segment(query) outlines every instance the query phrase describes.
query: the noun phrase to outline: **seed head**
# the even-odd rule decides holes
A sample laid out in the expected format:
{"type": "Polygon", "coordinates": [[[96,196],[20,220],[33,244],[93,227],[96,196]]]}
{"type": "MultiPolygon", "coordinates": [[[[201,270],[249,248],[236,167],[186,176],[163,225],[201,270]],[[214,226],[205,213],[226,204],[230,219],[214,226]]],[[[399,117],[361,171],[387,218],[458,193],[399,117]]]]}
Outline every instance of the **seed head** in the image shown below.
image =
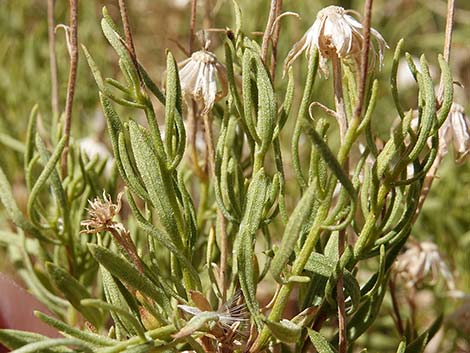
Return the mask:
{"type": "Polygon", "coordinates": [[[222,64],[219,62],[214,54],[206,50],[202,50],[193,53],[193,55],[178,65],[182,67],[179,73],[182,91],[185,96],[193,99],[202,106],[202,113],[206,113],[211,110],[215,102],[227,94],[227,84],[226,71],[222,64]]]}
{"type": "Polygon", "coordinates": [[[91,234],[97,233],[111,229],[119,229],[123,228],[121,223],[113,221],[113,219],[120,211],[122,204],[121,200],[124,192],[120,192],[117,197],[117,204],[113,203],[109,195],[103,192],[103,200],[96,198],[92,201],[89,201],[89,208],[88,210],[89,218],[81,222],[81,226],[86,228],[80,232],[82,233],[91,234]]]}
{"type": "MultiPolygon", "coordinates": [[[[316,19],[311,27],[309,28],[300,41],[295,44],[285,60],[284,70],[286,71],[305,49],[307,56],[312,55],[314,48],[318,49],[320,54],[320,70],[327,77],[328,71],[325,61],[335,55],[342,59],[352,58],[358,64],[360,60],[360,54],[364,41],[362,24],[348,13],[352,13],[339,6],[328,6],[318,12],[316,19]]],[[[378,54],[380,65],[383,60],[383,52],[387,45],[384,39],[379,32],[371,27],[371,33],[378,45],[378,54]]]]}

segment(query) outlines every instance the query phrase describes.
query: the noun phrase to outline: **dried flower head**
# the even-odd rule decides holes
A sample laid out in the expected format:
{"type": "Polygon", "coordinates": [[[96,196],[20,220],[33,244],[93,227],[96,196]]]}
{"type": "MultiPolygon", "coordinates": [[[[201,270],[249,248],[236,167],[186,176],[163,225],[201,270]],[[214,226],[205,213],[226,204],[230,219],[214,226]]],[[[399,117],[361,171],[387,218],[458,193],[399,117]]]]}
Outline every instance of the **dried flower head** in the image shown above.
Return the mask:
{"type": "Polygon", "coordinates": [[[211,110],[215,102],[223,97],[227,94],[227,82],[226,71],[223,65],[219,62],[214,54],[206,50],[202,50],[193,53],[192,56],[179,64],[181,68],[179,72],[182,92],[186,97],[190,97],[200,104],[204,114],[211,110]]]}
{"type": "MultiPolygon", "coordinates": [[[[212,339],[212,342],[206,340],[206,344],[210,345],[217,344],[217,351],[232,351],[236,348],[243,347],[248,336],[246,331],[249,321],[249,313],[243,300],[240,290],[233,297],[221,306],[219,310],[215,311],[211,311],[210,305],[205,298],[200,295],[195,296],[193,291],[192,298],[195,302],[196,306],[178,305],[179,309],[193,316],[188,322],[177,334],[173,335],[174,338],[180,338],[190,335],[201,328],[204,325],[212,322],[205,336],[212,339]]],[[[209,350],[212,351],[214,347],[209,350]]]]}
{"type": "MultiPolygon", "coordinates": [[[[447,145],[453,142],[454,150],[456,154],[456,159],[457,163],[463,162],[470,152],[470,118],[465,115],[463,107],[457,103],[453,103],[448,118],[439,131],[440,137],[444,145],[447,145]]],[[[447,149],[445,149],[446,153],[447,149]]]]}
{"type": "MultiPolygon", "coordinates": [[[[359,63],[361,50],[364,40],[362,24],[349,14],[351,12],[341,7],[335,6],[328,6],[318,12],[316,19],[311,27],[309,28],[300,41],[295,44],[289,53],[285,61],[284,69],[286,70],[301,54],[305,49],[307,55],[311,55],[314,49],[317,48],[320,54],[320,70],[325,76],[329,74],[325,61],[335,55],[342,59],[351,58],[357,63],[359,63]]],[[[371,34],[376,39],[378,46],[378,54],[380,65],[383,60],[383,52],[387,45],[384,39],[379,32],[371,27],[371,34]]]]}
{"type": "Polygon", "coordinates": [[[408,247],[406,251],[398,257],[395,263],[394,268],[395,273],[404,279],[408,288],[415,288],[426,281],[429,277],[431,280],[430,284],[435,284],[440,276],[444,279],[446,284],[451,291],[455,288],[453,276],[446,263],[443,259],[436,244],[432,242],[428,241],[421,242],[413,241],[408,247]]]}
{"type": "Polygon", "coordinates": [[[92,234],[97,233],[111,229],[117,229],[121,230],[123,227],[121,223],[113,221],[113,219],[120,211],[122,204],[121,200],[124,192],[120,192],[117,197],[117,202],[115,205],[111,200],[110,196],[103,192],[103,200],[96,198],[92,201],[89,201],[90,208],[88,210],[89,218],[81,222],[81,226],[86,227],[81,233],[92,234]]]}

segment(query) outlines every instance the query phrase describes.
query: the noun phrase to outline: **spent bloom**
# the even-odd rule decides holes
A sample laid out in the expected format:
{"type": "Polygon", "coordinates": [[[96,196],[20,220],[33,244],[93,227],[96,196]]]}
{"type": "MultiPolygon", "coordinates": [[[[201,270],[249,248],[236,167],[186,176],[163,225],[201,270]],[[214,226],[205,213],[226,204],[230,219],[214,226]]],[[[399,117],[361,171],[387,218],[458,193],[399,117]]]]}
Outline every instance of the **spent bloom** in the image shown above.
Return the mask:
{"type": "Polygon", "coordinates": [[[122,224],[114,221],[113,219],[120,211],[122,203],[121,201],[123,193],[119,193],[117,197],[117,204],[113,203],[109,195],[103,192],[103,200],[96,198],[92,201],[89,201],[89,208],[88,210],[89,218],[81,222],[81,226],[86,228],[81,232],[83,233],[90,234],[97,233],[111,229],[117,229],[121,230],[124,226],[122,224]]]}
{"type": "Polygon", "coordinates": [[[436,244],[429,241],[418,242],[414,241],[408,247],[406,251],[397,258],[394,269],[396,274],[404,279],[408,288],[415,288],[426,281],[429,277],[431,280],[431,284],[437,282],[439,276],[442,276],[450,290],[454,290],[455,286],[453,276],[446,263],[442,257],[436,244]]]}
{"type": "Polygon", "coordinates": [[[185,97],[191,98],[200,104],[203,114],[208,113],[212,108],[215,102],[227,94],[227,80],[225,67],[219,62],[214,54],[206,50],[201,50],[193,53],[190,57],[179,64],[181,68],[179,72],[182,91],[185,97]]]}
{"type": "MultiPolygon", "coordinates": [[[[362,33],[363,25],[348,13],[352,12],[338,6],[328,6],[318,12],[316,19],[311,27],[309,28],[300,41],[295,44],[285,60],[285,71],[305,50],[307,55],[311,55],[314,49],[318,49],[320,56],[320,69],[325,76],[329,73],[326,64],[326,60],[333,57],[333,55],[337,56],[342,59],[347,59],[352,58],[354,62],[359,63],[361,49],[364,42],[364,37],[362,33]]],[[[378,54],[380,65],[383,60],[383,51],[387,45],[381,34],[371,27],[371,33],[378,45],[378,54]]]]}
{"type": "Polygon", "coordinates": [[[470,152],[470,118],[465,115],[463,107],[457,103],[453,103],[448,118],[439,131],[442,144],[449,145],[452,141],[456,156],[456,160],[459,164],[467,157],[470,152]]]}

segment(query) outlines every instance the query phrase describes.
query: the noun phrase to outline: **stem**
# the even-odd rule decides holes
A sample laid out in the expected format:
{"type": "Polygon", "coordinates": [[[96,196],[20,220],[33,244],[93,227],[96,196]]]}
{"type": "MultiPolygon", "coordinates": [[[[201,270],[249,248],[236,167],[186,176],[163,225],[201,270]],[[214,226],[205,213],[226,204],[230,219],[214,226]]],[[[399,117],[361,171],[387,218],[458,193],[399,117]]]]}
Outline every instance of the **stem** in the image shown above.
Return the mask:
{"type": "Polygon", "coordinates": [[[226,230],[227,222],[225,218],[220,210],[216,213],[220,223],[220,236],[221,234],[220,243],[220,255],[219,276],[219,280],[220,284],[219,285],[222,297],[222,302],[226,302],[227,296],[227,286],[226,279],[228,256],[228,242],[226,230]]]}
{"type": "Polygon", "coordinates": [[[271,3],[269,15],[265,30],[263,35],[261,51],[261,56],[262,60],[265,65],[267,64],[266,62],[269,43],[270,37],[271,39],[272,27],[273,25],[276,17],[276,13],[278,0],[271,0],[271,3]]]}
{"type": "MultiPolygon", "coordinates": [[[[228,242],[226,230],[226,221],[220,209],[218,209],[217,214],[220,224],[220,254],[219,277],[219,284],[222,296],[222,299],[225,303],[227,290],[226,285],[226,278],[228,254],[228,242]]],[[[208,113],[204,113],[203,117],[205,137],[208,155],[207,154],[207,159],[210,177],[215,180],[215,155],[213,133],[212,126],[212,122],[208,113]]]]}
{"type": "Polygon", "coordinates": [[[196,118],[196,114],[197,106],[195,101],[191,99],[191,104],[188,105],[188,122],[189,136],[188,134],[190,149],[191,147],[191,156],[193,164],[195,174],[202,180],[207,180],[207,175],[203,172],[199,166],[199,162],[196,143],[197,137],[198,120],[196,118]]]}
{"type": "MultiPolygon", "coordinates": [[[[136,53],[132,35],[130,27],[128,15],[127,8],[125,0],[119,0],[119,7],[124,29],[126,41],[128,48],[133,59],[136,59],[136,53]]],[[[138,64],[136,67],[138,68],[138,64]]]]}
{"type": "MultiPolygon", "coordinates": [[[[277,60],[277,46],[279,38],[280,30],[280,21],[275,21],[272,37],[272,49],[271,53],[270,72],[271,78],[273,83],[275,80],[275,72],[277,60]]],[[[275,16],[277,20],[281,14],[282,10],[282,0],[278,0],[277,3],[275,16]]]]}
{"type": "MultiPolygon", "coordinates": [[[[328,187],[327,195],[325,199],[322,203],[317,212],[314,223],[299,254],[292,265],[291,275],[301,275],[304,268],[321,235],[323,222],[327,218],[329,209],[330,209],[334,190],[336,185],[336,178],[331,178],[328,187]]],[[[282,287],[274,304],[271,312],[269,316],[269,320],[274,321],[279,321],[291,292],[294,287],[294,283],[287,283],[282,287]]],[[[357,136],[356,131],[359,125],[359,119],[353,119],[345,136],[345,143],[341,145],[337,159],[342,166],[347,159],[350,150],[357,136]]],[[[260,352],[265,346],[270,336],[270,331],[265,325],[263,329],[250,350],[250,352],[260,352]]]]}
{"type": "Polygon", "coordinates": [[[447,14],[446,21],[445,39],[444,50],[444,59],[448,62],[450,61],[451,47],[452,43],[452,39],[454,20],[454,16],[455,0],[448,0],[447,14]]]}
{"type": "Polygon", "coordinates": [[[213,137],[212,122],[208,113],[204,113],[203,116],[204,128],[204,132],[207,151],[207,165],[210,177],[215,177],[215,157],[214,144],[213,137]]]}
{"type": "Polygon", "coordinates": [[[67,93],[65,112],[64,135],[66,139],[65,142],[65,147],[61,157],[61,161],[62,177],[65,178],[67,174],[67,160],[69,148],[71,128],[72,112],[77,72],[78,58],[78,49],[77,44],[78,40],[77,35],[77,31],[78,5],[77,7],[78,0],[70,0],[70,20],[69,37],[70,41],[69,45],[70,53],[70,63],[67,93]]]}
{"type": "Polygon", "coordinates": [[[107,230],[111,233],[118,244],[123,248],[134,264],[140,273],[144,274],[144,269],[141,261],[137,253],[135,245],[126,229],[122,229],[121,232],[114,228],[108,228],[107,230]]]}
{"type": "MultiPolygon", "coordinates": [[[[341,64],[340,60],[336,54],[333,54],[332,60],[333,72],[336,115],[338,119],[340,130],[340,138],[341,144],[345,143],[347,128],[348,130],[348,122],[344,99],[343,88],[341,64]]],[[[345,302],[343,284],[344,284],[342,272],[338,274],[338,278],[336,286],[338,310],[338,323],[339,341],[338,343],[339,353],[345,353],[347,349],[346,326],[345,302]]],[[[345,230],[341,230],[339,233],[338,242],[338,259],[340,259],[344,251],[345,243],[345,230]]],[[[345,157],[344,165],[346,173],[349,173],[349,159],[345,157]]]]}
{"type": "Polygon", "coordinates": [[[197,4],[197,0],[192,0],[191,3],[191,8],[190,27],[189,50],[189,54],[192,54],[194,50],[195,31],[196,21],[197,4]]]}
{"type": "Polygon", "coordinates": [[[341,64],[340,60],[336,54],[331,57],[333,69],[334,90],[336,113],[338,120],[340,132],[340,138],[341,144],[344,144],[346,135],[346,132],[348,128],[348,121],[347,116],[344,99],[343,88],[342,75],[341,64]]]}
{"type": "Polygon", "coordinates": [[[119,7],[121,16],[121,20],[123,24],[125,35],[126,41],[126,45],[129,52],[132,60],[137,72],[141,85],[143,85],[143,80],[141,76],[139,64],[137,60],[136,52],[135,48],[132,34],[130,26],[127,8],[125,0],[119,0],[119,7]]]}
{"type": "Polygon", "coordinates": [[[51,79],[51,103],[52,111],[54,119],[59,116],[59,101],[58,78],[58,72],[56,56],[55,27],[54,10],[55,4],[55,0],[48,0],[47,6],[48,22],[48,28],[49,50],[50,71],[51,79]]]}
{"type": "Polygon", "coordinates": [[[373,0],[366,0],[364,7],[364,16],[362,25],[364,30],[363,37],[364,35],[363,45],[361,53],[361,62],[360,81],[358,87],[358,97],[356,105],[354,112],[354,117],[360,117],[362,112],[365,94],[366,88],[368,69],[368,62],[370,46],[370,36],[371,20],[372,6],[373,0]]]}

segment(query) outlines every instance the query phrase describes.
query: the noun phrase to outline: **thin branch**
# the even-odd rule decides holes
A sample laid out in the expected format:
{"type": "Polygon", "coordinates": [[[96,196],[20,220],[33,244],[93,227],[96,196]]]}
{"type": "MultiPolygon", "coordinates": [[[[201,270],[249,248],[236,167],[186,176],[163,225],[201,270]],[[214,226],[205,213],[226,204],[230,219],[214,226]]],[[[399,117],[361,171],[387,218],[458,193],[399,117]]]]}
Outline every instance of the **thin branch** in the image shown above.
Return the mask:
{"type": "Polygon", "coordinates": [[[373,0],[366,0],[364,7],[364,15],[362,23],[364,33],[363,34],[364,38],[363,45],[361,53],[361,66],[359,87],[357,103],[354,112],[354,117],[359,118],[362,112],[364,102],[366,87],[369,62],[370,38],[372,7],[373,0]]]}
{"type": "Polygon", "coordinates": [[[73,102],[75,91],[78,61],[78,48],[77,44],[78,40],[78,22],[77,24],[78,16],[78,0],[70,0],[70,25],[68,29],[69,37],[69,48],[70,62],[68,82],[65,112],[64,134],[65,138],[65,147],[61,157],[61,162],[62,176],[65,178],[67,174],[67,159],[69,147],[71,128],[73,102]]]}
{"type": "Polygon", "coordinates": [[[119,0],[119,7],[121,16],[121,20],[123,24],[125,35],[125,40],[126,40],[125,44],[130,54],[132,60],[137,72],[141,86],[143,87],[144,85],[140,70],[140,66],[138,62],[135,48],[131,29],[129,19],[127,8],[125,0],[119,0]]]}
{"type": "Polygon", "coordinates": [[[197,0],[191,0],[191,7],[190,28],[189,49],[189,53],[192,54],[194,50],[195,32],[196,22],[197,4],[197,0]]]}
{"type": "Polygon", "coordinates": [[[50,66],[51,84],[51,104],[53,116],[57,118],[59,114],[59,100],[58,77],[57,60],[56,60],[55,21],[54,16],[55,0],[48,0],[47,6],[48,28],[49,55],[50,66]]]}
{"type": "Polygon", "coordinates": [[[277,6],[279,0],[271,0],[270,12],[264,33],[262,41],[261,56],[263,62],[266,66],[267,53],[268,51],[269,41],[271,37],[272,29],[274,22],[276,18],[277,6]]]}
{"type": "MultiPolygon", "coordinates": [[[[126,41],[128,48],[129,51],[134,60],[136,60],[136,53],[134,44],[132,34],[130,27],[128,13],[126,4],[125,0],[119,0],[119,7],[124,29],[126,41]]],[[[138,65],[135,66],[138,68],[138,65]]]]}
{"type": "Polygon", "coordinates": [[[275,80],[275,73],[277,57],[277,46],[279,38],[280,30],[280,21],[277,20],[281,17],[282,9],[282,0],[278,0],[277,3],[275,15],[276,15],[276,18],[273,24],[272,45],[271,57],[270,68],[270,72],[271,78],[274,83],[275,80]]]}
{"type": "Polygon", "coordinates": [[[444,59],[448,62],[450,61],[450,57],[452,41],[453,28],[454,24],[454,18],[455,0],[448,0],[447,12],[446,21],[445,40],[444,49],[444,59]]]}

